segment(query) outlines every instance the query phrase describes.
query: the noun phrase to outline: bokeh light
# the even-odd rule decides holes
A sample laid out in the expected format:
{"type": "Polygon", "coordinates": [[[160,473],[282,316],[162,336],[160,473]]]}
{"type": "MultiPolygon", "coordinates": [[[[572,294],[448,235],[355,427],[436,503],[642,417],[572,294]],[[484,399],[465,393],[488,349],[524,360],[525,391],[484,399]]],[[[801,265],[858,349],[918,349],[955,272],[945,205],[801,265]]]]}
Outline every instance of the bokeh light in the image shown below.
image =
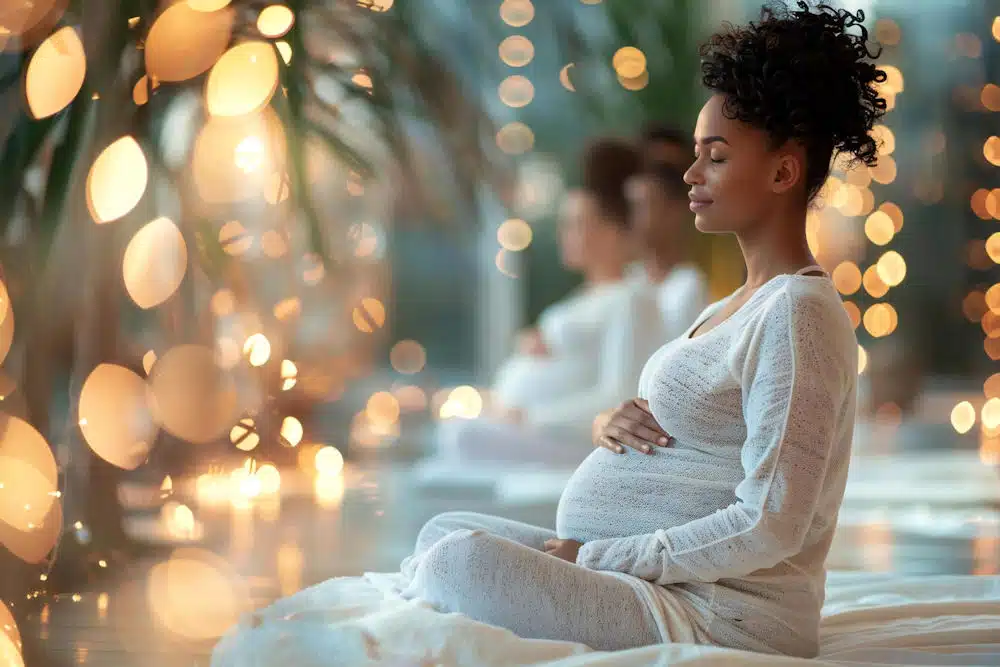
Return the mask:
{"type": "Polygon", "coordinates": [[[342,472],[344,465],[344,460],[342,454],[335,447],[329,446],[324,446],[317,450],[314,456],[314,466],[316,471],[322,475],[333,476],[338,475],[342,472]]]}
{"type": "Polygon", "coordinates": [[[496,136],[496,142],[498,147],[505,153],[512,155],[517,155],[522,154],[531,150],[534,144],[534,134],[528,126],[520,122],[517,121],[508,123],[501,127],[496,136]]]}
{"type": "Polygon", "coordinates": [[[612,59],[612,64],[617,74],[624,79],[634,79],[639,77],[646,71],[647,63],[645,54],[637,48],[630,46],[626,46],[617,50],[612,59]]]}
{"type": "Polygon", "coordinates": [[[894,46],[899,44],[901,37],[901,32],[897,23],[889,18],[880,18],[875,23],[875,39],[881,44],[887,46],[894,46]]]}
{"type": "Polygon", "coordinates": [[[33,54],[27,68],[25,78],[25,93],[29,110],[36,119],[44,118],[56,114],[70,104],[82,88],[86,73],[86,57],[82,43],[76,29],[66,26],[48,37],[33,54]]]}
{"type": "Polygon", "coordinates": [[[218,204],[232,203],[260,196],[272,182],[273,174],[281,172],[285,163],[287,147],[283,125],[271,107],[264,107],[260,112],[237,116],[211,116],[201,129],[195,141],[191,165],[192,173],[198,193],[205,202],[218,204]]]}
{"type": "MultiPolygon", "coordinates": [[[[149,99],[150,87],[150,81],[148,75],[142,75],[133,88],[133,100],[137,106],[141,106],[147,103],[149,99]]],[[[159,83],[154,78],[152,82],[152,91],[159,87],[159,83]]]]}
{"type": "Polygon", "coordinates": [[[498,47],[500,57],[503,62],[512,67],[522,67],[530,63],[534,56],[534,47],[531,41],[525,37],[520,35],[511,35],[503,40],[498,47]]]}
{"type": "Polygon", "coordinates": [[[861,313],[859,308],[853,301],[843,301],[843,306],[854,329],[857,329],[861,322],[861,313]]]}
{"type": "Polygon", "coordinates": [[[869,169],[873,179],[877,182],[884,185],[892,183],[896,179],[897,173],[897,169],[895,161],[891,156],[886,155],[879,157],[877,164],[869,169]]]}
{"type": "Polygon", "coordinates": [[[523,76],[519,75],[512,75],[503,80],[498,88],[498,93],[502,102],[509,107],[518,108],[526,106],[531,103],[534,97],[534,87],[530,80],[523,76]]]}
{"type": "Polygon", "coordinates": [[[256,448],[260,441],[256,428],[255,420],[250,417],[245,417],[240,419],[238,423],[234,425],[230,431],[229,437],[230,441],[234,446],[242,451],[249,452],[256,448]]]}
{"type": "Polygon", "coordinates": [[[234,47],[226,52],[211,69],[206,86],[206,104],[210,113],[217,116],[238,116],[258,111],[269,102],[278,85],[279,74],[277,57],[274,49],[269,43],[258,41],[249,41],[234,47]]]}
{"type": "Polygon", "coordinates": [[[23,667],[24,663],[21,656],[22,642],[18,627],[12,614],[3,601],[0,601],[0,665],[7,667],[23,667]]]}
{"type": "Polygon", "coordinates": [[[570,78],[569,72],[575,65],[574,63],[570,63],[560,68],[559,79],[562,86],[567,90],[571,92],[576,92],[576,89],[570,78]]]}
{"type": "Polygon", "coordinates": [[[147,405],[147,391],[145,379],[125,367],[105,363],[97,366],[86,379],[81,389],[78,408],[81,432],[92,451],[105,461],[122,469],[133,470],[146,461],[158,430],[147,405]]]}
{"type": "Polygon", "coordinates": [[[144,48],[147,73],[155,77],[162,82],[176,82],[188,80],[205,72],[214,65],[229,44],[232,33],[234,14],[230,8],[206,13],[195,9],[187,2],[177,2],[166,9],[155,21],[148,34],[144,48]]]}
{"type": "Polygon", "coordinates": [[[990,136],[983,145],[983,155],[989,163],[995,166],[1000,166],[1000,137],[996,136],[990,136]]]}
{"type": "Polygon", "coordinates": [[[296,418],[292,416],[286,416],[283,420],[280,429],[280,435],[289,446],[294,447],[298,446],[302,440],[304,433],[303,427],[300,421],[296,418]]]}
{"type": "Polygon", "coordinates": [[[89,172],[86,185],[88,206],[93,220],[99,224],[118,220],[132,211],[143,197],[148,183],[148,165],[142,149],[132,136],[124,136],[111,144],[101,152],[93,164],[89,172]]]}
{"type": "Polygon", "coordinates": [[[968,433],[976,423],[976,410],[969,401],[963,401],[954,406],[950,415],[951,424],[956,431],[961,434],[968,433]]]}
{"type": "Polygon", "coordinates": [[[180,231],[170,219],[162,217],[149,223],[139,230],[127,245],[123,259],[123,278],[127,293],[140,308],[147,309],[157,306],[171,297],[179,287],[185,275],[188,259],[186,244],[180,231]]]}
{"type": "Polygon", "coordinates": [[[866,310],[863,316],[863,323],[866,329],[873,337],[878,338],[890,335],[896,328],[898,324],[898,317],[896,311],[890,304],[884,303],[876,303],[866,310]]]}
{"type": "Polygon", "coordinates": [[[198,345],[180,345],[170,349],[156,362],[150,380],[150,407],[154,417],[163,427],[177,437],[198,444],[206,443],[222,438],[236,420],[239,409],[238,396],[233,378],[216,366],[214,350],[198,345]]]}
{"type": "Polygon", "coordinates": [[[865,223],[865,233],[868,239],[876,245],[883,246],[888,244],[893,238],[895,234],[895,226],[892,219],[886,212],[879,210],[869,215],[865,223]]]}
{"type": "Polygon", "coordinates": [[[880,276],[875,265],[866,269],[863,275],[863,285],[866,291],[871,296],[875,298],[881,298],[888,292],[889,287],[880,276]]]}
{"type": "Polygon", "coordinates": [[[357,329],[365,333],[371,333],[380,328],[384,325],[386,316],[385,308],[380,300],[372,298],[365,298],[361,300],[360,304],[353,309],[352,316],[353,321],[357,329]]]}
{"type": "Polygon", "coordinates": [[[225,559],[207,551],[185,548],[174,551],[168,561],[155,564],[148,574],[147,602],[154,618],[169,632],[184,640],[207,640],[219,637],[237,621],[243,613],[252,609],[248,592],[242,580],[225,559]]]}
{"type": "Polygon", "coordinates": [[[516,218],[506,220],[497,230],[497,236],[499,244],[505,249],[511,251],[521,251],[527,248],[531,244],[533,236],[532,228],[526,221],[516,218]]]}
{"type": "Polygon", "coordinates": [[[457,387],[450,391],[447,399],[440,408],[438,416],[442,419],[456,418],[469,419],[475,419],[479,417],[483,408],[483,400],[478,390],[468,385],[457,387]]]}
{"type": "Polygon", "coordinates": [[[902,256],[897,251],[888,251],[881,256],[876,264],[878,275],[887,286],[892,287],[898,286],[904,280],[906,273],[906,265],[902,256]]]}
{"type": "Polygon", "coordinates": [[[983,106],[990,111],[1000,111],[1000,87],[993,83],[985,84],[981,92],[980,100],[983,106]]]}
{"type": "Polygon", "coordinates": [[[649,77],[648,70],[642,72],[638,77],[632,78],[626,78],[620,75],[617,76],[619,83],[626,89],[632,91],[636,91],[644,89],[649,84],[649,77]]]}
{"type": "Polygon", "coordinates": [[[296,364],[290,360],[285,359],[281,361],[280,371],[282,384],[280,389],[283,391],[287,391],[293,388],[297,382],[298,370],[296,364]]]}
{"type": "Polygon", "coordinates": [[[426,352],[423,346],[419,342],[412,340],[403,340],[396,343],[390,351],[390,362],[392,366],[397,372],[405,374],[412,374],[419,373],[424,367],[426,363],[426,352]]]}
{"type": "Polygon", "coordinates": [[[263,333],[256,333],[249,336],[246,340],[243,347],[243,354],[247,356],[248,361],[251,366],[258,367],[265,365],[269,361],[271,354],[271,343],[263,333]]]}
{"type": "Polygon", "coordinates": [[[534,17],[535,11],[533,4],[530,0],[505,0],[500,5],[499,12],[501,19],[507,24],[513,27],[522,27],[531,22],[534,17]]]}
{"type": "Polygon", "coordinates": [[[276,38],[281,37],[289,31],[295,22],[295,15],[289,8],[283,5],[272,5],[263,9],[258,16],[257,26],[260,33],[264,36],[270,38],[276,38]]]}
{"type": "Polygon", "coordinates": [[[365,415],[370,423],[377,425],[392,425],[398,421],[400,413],[400,408],[399,403],[395,396],[391,393],[382,391],[374,393],[369,399],[365,408],[365,415]]]}
{"type": "Polygon", "coordinates": [[[861,288],[862,282],[862,275],[858,266],[854,262],[846,261],[839,264],[833,271],[831,276],[835,286],[840,293],[846,295],[850,295],[855,293],[861,288]]]}

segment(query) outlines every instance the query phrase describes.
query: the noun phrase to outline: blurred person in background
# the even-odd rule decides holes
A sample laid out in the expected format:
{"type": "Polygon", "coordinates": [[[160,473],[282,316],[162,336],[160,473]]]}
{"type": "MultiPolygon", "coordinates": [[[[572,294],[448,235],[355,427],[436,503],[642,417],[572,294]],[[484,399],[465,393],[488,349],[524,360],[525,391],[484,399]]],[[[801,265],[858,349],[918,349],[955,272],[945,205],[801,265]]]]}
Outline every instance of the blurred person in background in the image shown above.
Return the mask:
{"type": "Polygon", "coordinates": [[[583,154],[581,186],[567,194],[559,217],[559,244],[563,266],[583,274],[583,284],[564,299],[545,309],[536,326],[519,333],[515,353],[499,368],[492,390],[495,401],[488,416],[473,420],[453,420],[442,423],[437,434],[439,462],[454,464],[504,462],[574,467],[590,452],[590,427],[595,413],[632,395],[644,360],[665,340],[655,300],[637,298],[624,273],[637,254],[630,228],[631,217],[625,190],[627,181],[640,171],[641,155],[629,142],[607,138],[594,141],[583,154]]]}
{"type": "Polygon", "coordinates": [[[694,217],[689,207],[688,189],[683,179],[684,173],[690,165],[690,135],[670,126],[658,125],[647,128],[640,138],[643,163],[641,171],[631,178],[627,185],[633,233],[640,262],[630,268],[629,279],[637,290],[651,290],[663,318],[664,342],[681,335],[708,303],[708,287],[704,273],[691,260],[692,237],[695,232],[694,217]]]}

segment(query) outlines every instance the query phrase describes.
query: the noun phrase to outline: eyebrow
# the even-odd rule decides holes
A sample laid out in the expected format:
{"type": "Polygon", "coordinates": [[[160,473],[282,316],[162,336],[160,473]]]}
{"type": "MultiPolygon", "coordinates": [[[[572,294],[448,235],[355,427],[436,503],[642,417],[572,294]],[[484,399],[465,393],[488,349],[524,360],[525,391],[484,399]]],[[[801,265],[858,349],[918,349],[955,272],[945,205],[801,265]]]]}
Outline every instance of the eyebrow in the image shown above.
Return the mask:
{"type": "Polygon", "coordinates": [[[705,137],[700,140],[696,140],[696,144],[699,143],[703,145],[708,145],[712,143],[718,142],[730,145],[728,141],[724,137],[720,135],[714,135],[705,137]]]}

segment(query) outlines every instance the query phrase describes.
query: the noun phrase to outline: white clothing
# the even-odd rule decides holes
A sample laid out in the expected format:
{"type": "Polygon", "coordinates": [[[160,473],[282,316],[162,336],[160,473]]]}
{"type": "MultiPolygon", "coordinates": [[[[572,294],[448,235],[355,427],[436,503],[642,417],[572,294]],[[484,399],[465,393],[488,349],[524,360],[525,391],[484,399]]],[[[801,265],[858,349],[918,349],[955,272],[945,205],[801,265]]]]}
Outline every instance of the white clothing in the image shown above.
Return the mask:
{"type": "Polygon", "coordinates": [[[480,419],[453,419],[440,423],[437,427],[438,460],[429,464],[429,469],[436,469],[435,463],[447,463],[449,469],[459,470],[463,466],[499,463],[512,467],[529,467],[533,469],[540,465],[571,471],[592,451],[590,425],[559,426],[553,426],[542,429],[478,418],[480,419]]]}
{"type": "MultiPolygon", "coordinates": [[[[556,537],[555,531],[497,517],[465,512],[450,512],[436,516],[421,529],[413,555],[405,559],[400,567],[404,584],[399,594],[405,599],[419,599],[444,612],[460,613],[478,621],[507,628],[523,638],[548,639],[579,642],[598,650],[620,650],[662,642],[660,628],[640,594],[619,575],[586,569],[544,553],[543,543],[556,537]]],[[[692,643],[698,641],[686,612],[678,606],[670,620],[676,629],[669,641],[692,643]]]]}
{"type": "Polygon", "coordinates": [[[627,274],[627,279],[634,289],[653,290],[657,304],[663,320],[664,334],[664,342],[669,341],[683,334],[709,303],[709,290],[704,273],[694,264],[683,263],[675,266],[661,282],[655,284],[650,281],[643,265],[639,263],[631,267],[627,274]]]}
{"type": "Polygon", "coordinates": [[[597,448],[571,477],[560,501],[557,519],[558,536],[584,542],[577,561],[586,568],[632,574],[631,583],[644,590],[654,609],[683,600],[712,642],[728,647],[809,657],[816,655],[825,577],[824,565],[845,488],[856,404],[857,344],[853,329],[831,282],[827,278],[785,274],[769,281],[729,318],[705,333],[690,339],[691,332],[729,300],[710,306],[687,333],[658,350],[643,370],[639,390],[662,428],[675,439],[669,448],[657,448],[652,456],[629,450],[623,456],[597,448]]]}
{"type": "Polygon", "coordinates": [[[630,397],[646,360],[666,339],[651,295],[636,293],[626,281],[581,290],[546,309],[539,319],[538,328],[550,354],[544,357],[515,355],[499,369],[493,391],[501,405],[521,409],[527,427],[570,427],[588,435],[595,414],[630,397]]]}
{"type": "MultiPolygon", "coordinates": [[[[685,335],[662,347],[645,365],[638,394],[648,400],[654,416],[675,442],[648,455],[629,450],[623,456],[598,448],[575,471],[561,497],[557,514],[557,537],[583,542],[576,564],[626,583],[651,613],[662,641],[695,641],[754,651],[808,657],[816,655],[825,580],[824,567],[846,481],[856,402],[857,352],[855,334],[835,289],[828,278],[785,274],[768,282],[723,323],[692,339],[690,333],[727,302],[711,305],[685,335]]],[[[447,522],[438,521],[402,568],[411,577],[407,595],[428,599],[444,611],[460,611],[529,635],[578,641],[607,641],[600,628],[622,629],[636,625],[622,588],[551,562],[534,551],[488,538],[490,527],[460,533],[450,541],[435,531],[447,522]],[[579,588],[616,604],[589,604],[589,612],[581,613],[579,588]],[[555,610],[572,617],[560,625],[555,610]],[[443,548],[427,547],[436,538],[443,548]]],[[[649,639],[641,634],[627,638],[636,646],[649,639]]]]}

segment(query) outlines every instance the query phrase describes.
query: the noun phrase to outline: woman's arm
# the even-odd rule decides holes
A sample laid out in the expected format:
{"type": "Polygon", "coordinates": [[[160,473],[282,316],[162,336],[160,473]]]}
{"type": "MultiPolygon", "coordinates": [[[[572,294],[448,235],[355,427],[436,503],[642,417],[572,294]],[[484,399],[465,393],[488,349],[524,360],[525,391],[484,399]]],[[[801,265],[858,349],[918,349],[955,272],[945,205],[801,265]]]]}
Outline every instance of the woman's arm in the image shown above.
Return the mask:
{"type": "Polygon", "coordinates": [[[525,422],[538,426],[555,426],[573,424],[584,426],[592,421],[597,414],[635,394],[640,373],[650,354],[664,342],[662,320],[654,299],[645,292],[629,292],[618,300],[619,308],[610,314],[599,348],[592,358],[583,362],[599,364],[598,378],[595,384],[561,396],[554,396],[551,400],[525,407],[525,422]]]}
{"type": "Polygon", "coordinates": [[[855,368],[845,354],[846,342],[838,338],[842,323],[829,321],[830,302],[800,298],[792,311],[787,295],[783,295],[750,340],[750,347],[742,373],[747,436],[741,453],[745,477],[736,490],[737,502],[707,517],[651,534],[589,542],[581,548],[576,563],[591,569],[619,571],[662,584],[692,581],[712,582],[722,578],[739,577],[777,564],[800,550],[815,513],[829,466],[847,464],[846,460],[831,461],[831,452],[846,418],[855,368]]]}

